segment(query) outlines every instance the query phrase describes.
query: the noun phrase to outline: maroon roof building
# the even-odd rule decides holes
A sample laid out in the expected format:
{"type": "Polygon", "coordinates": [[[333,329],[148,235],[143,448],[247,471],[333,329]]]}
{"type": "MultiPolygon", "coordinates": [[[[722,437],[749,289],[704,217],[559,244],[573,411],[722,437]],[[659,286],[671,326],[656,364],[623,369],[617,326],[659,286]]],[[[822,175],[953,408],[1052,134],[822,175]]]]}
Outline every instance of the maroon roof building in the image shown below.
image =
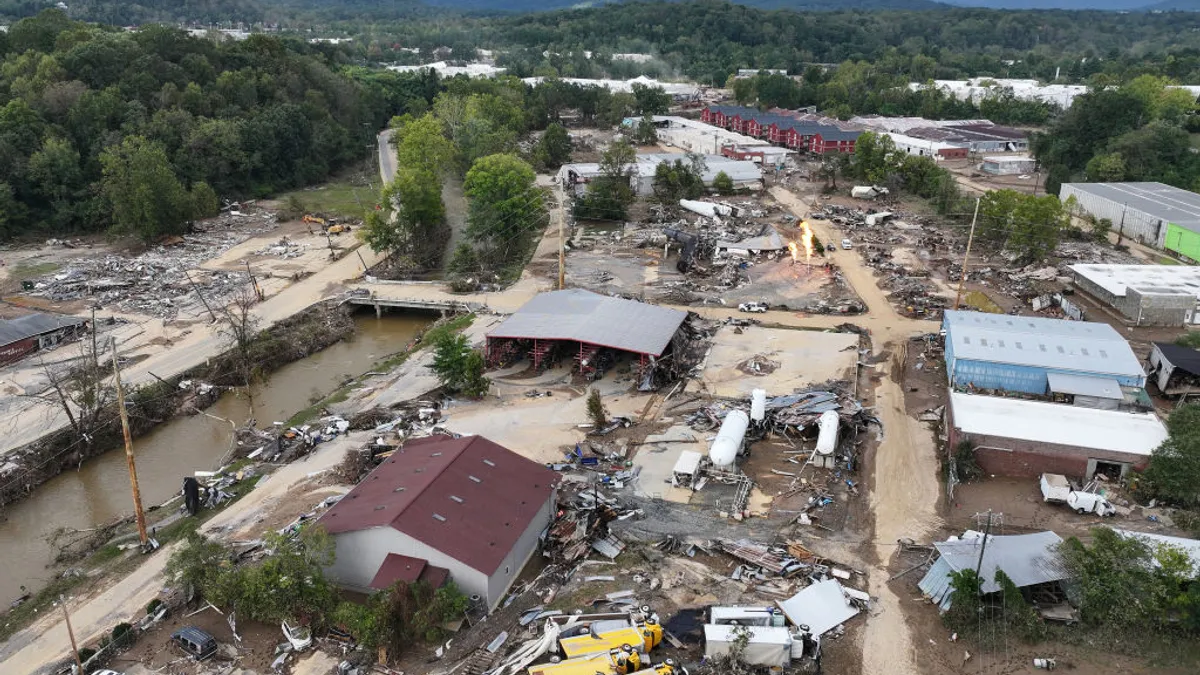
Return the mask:
{"type": "Polygon", "coordinates": [[[554,512],[558,474],[481,436],[435,436],[406,442],[318,520],[336,542],[336,562],[326,571],[339,586],[361,592],[384,589],[399,581],[424,581],[436,587],[452,579],[465,594],[478,595],[493,609],[537,548],[540,535],[550,522],[554,512]]]}

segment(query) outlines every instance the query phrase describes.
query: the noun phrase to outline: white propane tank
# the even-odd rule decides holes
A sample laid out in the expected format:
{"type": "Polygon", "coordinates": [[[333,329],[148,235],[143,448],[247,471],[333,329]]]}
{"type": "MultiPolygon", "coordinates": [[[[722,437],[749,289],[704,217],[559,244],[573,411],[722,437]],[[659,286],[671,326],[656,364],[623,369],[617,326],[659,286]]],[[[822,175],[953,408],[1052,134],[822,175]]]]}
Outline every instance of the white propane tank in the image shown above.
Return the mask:
{"type": "Polygon", "coordinates": [[[762,422],[765,418],[766,392],[764,389],[752,389],[750,420],[756,422],[762,422]]]}
{"type": "Polygon", "coordinates": [[[837,412],[831,410],[823,413],[818,420],[819,433],[816,448],[818,454],[825,455],[829,455],[833,453],[837,446],[839,427],[839,416],[837,412]]]}
{"type": "Polygon", "coordinates": [[[739,410],[733,410],[727,414],[710,448],[709,457],[715,467],[723,469],[731,468],[734,464],[749,424],[749,418],[746,413],[739,410]]]}

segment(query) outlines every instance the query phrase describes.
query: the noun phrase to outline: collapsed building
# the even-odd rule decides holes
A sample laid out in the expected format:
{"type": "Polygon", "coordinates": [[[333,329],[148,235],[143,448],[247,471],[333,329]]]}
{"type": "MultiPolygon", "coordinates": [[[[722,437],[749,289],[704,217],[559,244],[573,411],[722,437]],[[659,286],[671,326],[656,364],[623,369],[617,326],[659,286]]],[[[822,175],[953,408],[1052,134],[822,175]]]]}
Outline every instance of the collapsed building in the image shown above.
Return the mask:
{"type": "Polygon", "coordinates": [[[1180,397],[1200,393],[1200,351],[1165,342],[1154,342],[1148,358],[1150,380],[1155,383],[1160,393],[1165,396],[1180,397]]]}
{"type": "Polygon", "coordinates": [[[14,319],[0,321],[0,365],[12,363],[40,350],[50,349],[65,340],[69,340],[86,330],[88,322],[83,318],[42,313],[34,313],[14,319]]]}

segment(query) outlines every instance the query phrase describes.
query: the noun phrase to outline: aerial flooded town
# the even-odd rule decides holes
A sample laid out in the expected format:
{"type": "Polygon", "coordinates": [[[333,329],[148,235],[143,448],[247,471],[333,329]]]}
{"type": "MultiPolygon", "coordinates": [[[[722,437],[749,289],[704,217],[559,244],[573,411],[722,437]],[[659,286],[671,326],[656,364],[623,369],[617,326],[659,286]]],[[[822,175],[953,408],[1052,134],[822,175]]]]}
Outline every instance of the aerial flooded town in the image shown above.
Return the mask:
{"type": "Polygon", "coordinates": [[[0,673],[20,675],[694,675],[1039,673],[1044,670],[1179,675],[1200,670],[1200,193],[1200,25],[1187,3],[1061,0],[1035,11],[1018,2],[680,3],[358,3],[311,0],[128,4],[99,0],[78,5],[0,4],[0,235],[0,673]]]}

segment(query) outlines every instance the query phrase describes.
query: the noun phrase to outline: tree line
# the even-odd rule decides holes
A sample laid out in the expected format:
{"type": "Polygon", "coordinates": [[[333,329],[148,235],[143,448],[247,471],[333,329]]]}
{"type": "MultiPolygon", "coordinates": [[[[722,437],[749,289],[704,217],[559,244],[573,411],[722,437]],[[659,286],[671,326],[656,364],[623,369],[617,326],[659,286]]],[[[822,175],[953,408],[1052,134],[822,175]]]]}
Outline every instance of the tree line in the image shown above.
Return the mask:
{"type": "Polygon", "coordinates": [[[175,29],[152,25],[130,32],[72,21],[56,9],[14,23],[0,41],[0,239],[29,234],[97,232],[110,228],[146,238],[184,231],[192,219],[216,212],[219,198],[263,197],[284,189],[316,182],[366,155],[376,129],[411,100],[424,95],[422,78],[350,68],[345,59],[294,40],[257,36],[241,42],[221,42],[192,38],[175,29]]]}

